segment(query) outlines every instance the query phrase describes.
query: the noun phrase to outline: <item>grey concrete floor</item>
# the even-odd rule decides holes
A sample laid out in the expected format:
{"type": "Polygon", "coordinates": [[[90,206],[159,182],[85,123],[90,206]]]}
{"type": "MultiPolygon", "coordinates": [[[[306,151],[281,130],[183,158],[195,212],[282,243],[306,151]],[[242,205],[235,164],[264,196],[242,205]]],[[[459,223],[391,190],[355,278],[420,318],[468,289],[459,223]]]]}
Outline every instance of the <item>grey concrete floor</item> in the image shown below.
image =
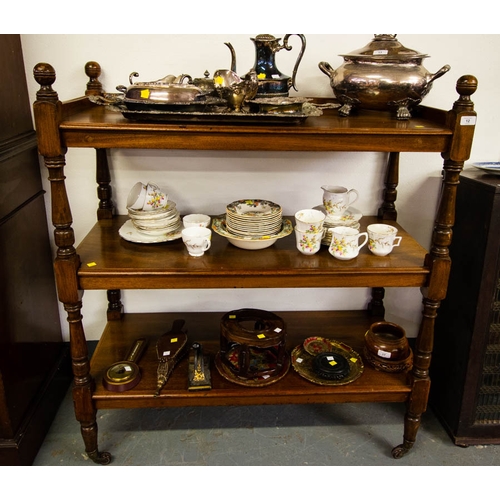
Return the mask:
{"type": "Polygon", "coordinates": [[[430,409],[425,415],[414,446],[408,455],[398,460],[392,458],[391,449],[402,442],[404,405],[400,404],[371,403],[332,405],[291,405],[158,409],[100,410],[97,416],[100,450],[110,452],[114,458],[107,467],[97,466],[86,456],[78,422],[74,418],[71,391],[68,391],[33,465],[38,466],[89,466],[106,468],[116,466],[410,466],[500,466],[500,445],[471,446],[466,448],[455,446],[430,409]]]}

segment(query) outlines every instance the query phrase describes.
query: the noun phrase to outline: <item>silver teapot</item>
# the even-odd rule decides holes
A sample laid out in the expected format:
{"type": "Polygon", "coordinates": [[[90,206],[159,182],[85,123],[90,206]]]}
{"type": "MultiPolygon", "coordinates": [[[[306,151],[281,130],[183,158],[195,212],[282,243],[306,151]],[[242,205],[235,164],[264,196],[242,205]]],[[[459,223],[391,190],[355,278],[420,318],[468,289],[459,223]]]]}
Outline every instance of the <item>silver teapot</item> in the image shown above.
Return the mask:
{"type": "Polygon", "coordinates": [[[431,89],[433,81],[442,76],[450,70],[450,66],[446,65],[434,74],[429,73],[422,65],[422,60],[428,56],[405,47],[397,40],[396,35],[383,34],[375,35],[371,43],[360,49],[342,56],[345,62],[335,71],[328,62],[319,62],[319,69],[330,78],[330,82],[334,95],[342,105],[339,109],[340,116],[349,116],[353,109],[386,110],[395,110],[397,119],[404,120],[411,118],[411,108],[418,105],[431,89]]]}

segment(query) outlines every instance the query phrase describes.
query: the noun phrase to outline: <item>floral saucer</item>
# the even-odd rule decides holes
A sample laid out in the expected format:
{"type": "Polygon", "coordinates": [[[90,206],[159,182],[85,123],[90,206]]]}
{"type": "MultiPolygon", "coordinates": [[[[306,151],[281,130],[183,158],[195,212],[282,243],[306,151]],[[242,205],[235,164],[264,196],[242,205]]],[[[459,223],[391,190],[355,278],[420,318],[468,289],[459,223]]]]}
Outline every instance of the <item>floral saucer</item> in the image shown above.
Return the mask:
{"type": "Polygon", "coordinates": [[[169,233],[165,232],[159,235],[148,235],[140,232],[133,224],[132,220],[128,219],[124,224],[119,230],[119,235],[124,239],[130,242],[137,243],[149,244],[154,243],[159,243],[171,241],[176,240],[181,238],[181,231],[176,231],[169,233]]]}
{"type": "Polygon", "coordinates": [[[328,213],[323,205],[319,205],[313,209],[319,210],[326,214],[325,225],[330,226],[352,225],[357,222],[361,219],[363,215],[361,211],[353,207],[349,207],[343,214],[338,216],[334,216],[329,214],[328,213]]]}

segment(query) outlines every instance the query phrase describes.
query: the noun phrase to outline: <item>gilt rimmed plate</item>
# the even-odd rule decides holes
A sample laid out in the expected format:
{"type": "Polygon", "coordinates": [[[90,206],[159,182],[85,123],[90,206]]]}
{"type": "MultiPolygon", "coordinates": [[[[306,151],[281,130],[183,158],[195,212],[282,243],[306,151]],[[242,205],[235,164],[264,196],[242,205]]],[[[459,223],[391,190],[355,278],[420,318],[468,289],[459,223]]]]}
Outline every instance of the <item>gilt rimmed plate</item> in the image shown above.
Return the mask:
{"type": "Polygon", "coordinates": [[[129,208],[127,209],[130,217],[136,219],[142,219],[151,220],[171,217],[176,215],[178,213],[176,209],[176,203],[170,199],[166,207],[158,208],[150,211],[144,210],[140,210],[129,208]]]}
{"type": "Polygon", "coordinates": [[[251,217],[274,216],[282,213],[281,206],[268,200],[252,199],[247,199],[245,200],[237,200],[227,205],[226,212],[235,216],[242,216],[246,218],[251,217]]]}
{"type": "Polygon", "coordinates": [[[476,162],[471,164],[474,166],[474,167],[486,172],[491,173],[498,175],[500,175],[500,162],[476,162]]]}
{"type": "Polygon", "coordinates": [[[127,220],[119,230],[119,235],[124,239],[130,242],[143,244],[160,243],[176,240],[181,238],[181,231],[177,231],[170,233],[166,233],[159,235],[152,236],[144,234],[138,231],[133,224],[132,220],[127,220]]]}

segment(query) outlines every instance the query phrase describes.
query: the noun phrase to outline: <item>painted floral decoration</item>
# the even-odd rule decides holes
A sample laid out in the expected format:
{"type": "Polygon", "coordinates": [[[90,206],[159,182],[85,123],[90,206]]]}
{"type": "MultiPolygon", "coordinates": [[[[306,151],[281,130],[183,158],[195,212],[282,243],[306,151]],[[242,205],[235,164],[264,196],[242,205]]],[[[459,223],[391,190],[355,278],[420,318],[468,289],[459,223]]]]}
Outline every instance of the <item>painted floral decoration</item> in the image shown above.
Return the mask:
{"type": "Polygon", "coordinates": [[[162,206],[163,201],[165,200],[165,196],[159,191],[154,190],[151,194],[150,198],[148,199],[147,204],[155,209],[156,209],[162,206]]]}
{"type": "Polygon", "coordinates": [[[340,256],[347,256],[351,254],[355,250],[355,246],[351,241],[346,241],[344,237],[340,239],[335,237],[332,242],[331,248],[333,252],[340,256]]]}

